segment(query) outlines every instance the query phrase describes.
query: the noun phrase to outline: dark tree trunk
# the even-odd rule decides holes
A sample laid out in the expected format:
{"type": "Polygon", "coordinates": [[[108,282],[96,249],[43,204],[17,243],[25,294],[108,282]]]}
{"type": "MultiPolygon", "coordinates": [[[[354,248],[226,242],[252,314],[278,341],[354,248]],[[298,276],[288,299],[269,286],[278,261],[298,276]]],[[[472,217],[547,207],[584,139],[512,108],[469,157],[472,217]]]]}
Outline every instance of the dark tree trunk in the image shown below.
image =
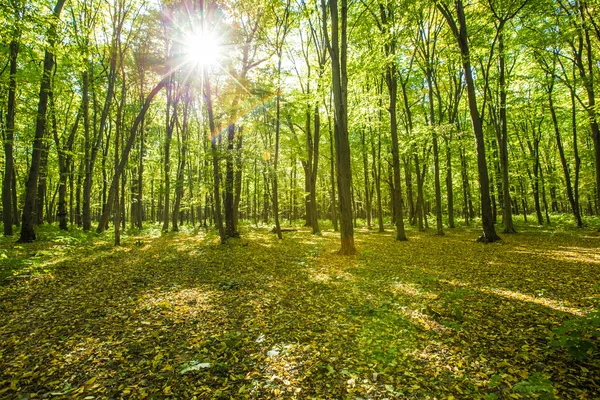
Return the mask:
{"type": "Polygon", "coordinates": [[[42,225],[44,222],[44,210],[46,198],[48,167],[48,161],[49,143],[45,137],[42,141],[41,157],[40,161],[37,191],[36,196],[35,205],[36,213],[35,211],[36,218],[35,225],[42,225]]]}
{"type": "Polygon", "coordinates": [[[365,191],[366,213],[366,221],[367,227],[370,231],[372,228],[372,222],[371,217],[372,217],[370,189],[369,175],[368,154],[368,150],[366,142],[365,133],[364,129],[361,131],[362,155],[364,178],[365,191]]]}
{"type": "Polygon", "coordinates": [[[470,212],[470,187],[468,173],[468,168],[467,164],[466,155],[464,149],[461,147],[459,150],[461,162],[461,173],[463,193],[463,213],[466,226],[469,226],[469,222],[472,212],[470,212]]]}
{"type": "Polygon", "coordinates": [[[181,129],[180,142],[180,148],[177,172],[177,178],[175,190],[175,199],[172,216],[172,231],[179,231],[178,222],[181,216],[180,206],[184,193],[184,173],[187,161],[188,131],[188,120],[189,106],[191,99],[188,92],[186,93],[183,106],[183,119],[181,129]]]}
{"type": "MultiPolygon", "coordinates": [[[[89,155],[86,166],[86,170],[83,187],[83,230],[88,231],[91,227],[91,192],[93,181],[93,171],[96,159],[101,145],[108,121],[110,110],[114,96],[114,87],[116,82],[117,70],[116,40],[113,36],[113,42],[111,46],[111,53],[108,78],[107,76],[108,84],[106,96],[100,119],[99,127],[97,131],[94,129],[95,133],[95,137],[86,141],[86,151],[89,155]],[[91,145],[91,150],[87,148],[91,145]]],[[[85,93],[89,84],[86,82],[88,78],[87,71],[84,71],[84,98],[89,96],[85,93]]],[[[87,139],[89,137],[89,118],[83,118],[88,121],[84,124],[87,126],[87,139]]],[[[116,36],[121,29],[118,25],[112,35],[116,36]]],[[[110,208],[111,205],[106,206],[106,201],[104,201],[103,208],[110,208]]],[[[84,112],[84,117],[88,113],[84,112]]]]}
{"type": "Polygon", "coordinates": [[[5,167],[2,191],[3,218],[4,228],[4,235],[9,236],[13,234],[13,206],[12,202],[13,198],[13,184],[16,180],[14,173],[14,160],[13,152],[16,106],[16,84],[17,62],[19,47],[19,40],[13,39],[9,46],[9,80],[8,99],[5,136],[4,141],[5,167]]]}
{"type": "Polygon", "coordinates": [[[435,119],[434,102],[432,69],[428,68],[426,73],[427,77],[427,81],[429,102],[429,108],[433,148],[434,166],[434,184],[436,204],[436,225],[437,235],[442,236],[444,235],[443,228],[441,194],[440,174],[439,167],[439,155],[438,142],[435,119]]]}
{"type": "Polygon", "coordinates": [[[212,102],[211,88],[208,73],[205,68],[203,76],[204,86],[204,93],[208,117],[209,123],[211,145],[211,149],[213,165],[213,187],[214,219],[218,230],[221,243],[225,243],[226,239],[225,230],[223,224],[221,210],[220,183],[220,177],[219,158],[217,144],[217,132],[215,126],[212,102]]]}
{"type": "MultiPolygon", "coordinates": [[[[394,61],[386,66],[385,79],[388,90],[389,100],[389,106],[388,110],[390,117],[390,127],[392,142],[392,146],[391,150],[392,154],[393,178],[393,205],[396,229],[396,240],[401,241],[406,241],[407,239],[405,232],[403,216],[403,206],[401,182],[400,162],[397,117],[397,85],[398,79],[396,62],[394,61]]],[[[393,19],[393,15],[391,7],[386,8],[380,4],[380,13],[382,25],[389,29],[388,25],[389,21],[393,19]]],[[[396,47],[396,43],[393,37],[383,45],[387,56],[395,55],[396,47]]],[[[385,34],[391,34],[387,30],[385,34]]]]}
{"type": "Polygon", "coordinates": [[[234,152],[235,144],[235,133],[236,127],[234,123],[232,123],[228,126],[227,145],[226,172],[225,177],[225,197],[224,201],[225,223],[225,233],[228,238],[236,238],[240,236],[236,225],[234,209],[235,185],[235,170],[234,172],[235,158],[234,152]]]}
{"type": "Polygon", "coordinates": [[[165,187],[164,198],[163,221],[162,231],[167,232],[169,228],[170,212],[170,147],[177,117],[177,113],[178,101],[173,101],[174,79],[171,75],[167,89],[167,100],[165,122],[165,129],[166,131],[164,149],[164,181],[165,187]]]}
{"type": "Polygon", "coordinates": [[[66,0],[58,0],[53,11],[53,15],[55,19],[48,31],[48,35],[47,39],[48,45],[45,51],[39,97],[38,107],[36,117],[36,126],[32,152],[32,156],[28,179],[26,184],[24,205],[22,218],[21,231],[19,242],[23,243],[35,241],[36,237],[34,226],[35,218],[34,211],[37,185],[40,168],[41,156],[47,116],[48,96],[51,86],[51,75],[54,65],[54,55],[52,51],[56,42],[56,25],[63,7],[66,0]]]}
{"type": "Polygon", "coordinates": [[[499,75],[500,97],[500,108],[499,112],[500,134],[498,144],[500,152],[500,160],[502,183],[502,191],[503,199],[502,203],[503,209],[503,220],[504,228],[503,233],[507,234],[516,233],[514,226],[512,215],[510,192],[508,160],[508,145],[507,122],[506,103],[507,97],[505,71],[504,35],[502,31],[503,24],[501,24],[500,31],[498,36],[499,54],[499,75]]]}
{"type": "MultiPolygon", "coordinates": [[[[108,196],[107,204],[111,205],[115,203],[115,199],[121,175],[125,169],[131,149],[135,141],[135,137],[139,129],[141,122],[144,118],[152,100],[161,89],[166,86],[167,81],[163,80],[158,83],[148,95],[131,128],[123,149],[121,153],[119,163],[115,168],[115,173],[112,179],[108,196]]],[[[107,207],[103,212],[101,216],[96,231],[101,234],[105,229],[110,215],[110,207],[107,207]]]]}
{"type": "Polygon", "coordinates": [[[375,189],[377,196],[377,205],[378,227],[378,232],[382,233],[385,232],[383,220],[383,212],[381,190],[381,131],[382,130],[378,129],[377,148],[377,153],[376,151],[374,141],[371,145],[373,161],[373,172],[375,184],[375,189]]]}
{"type": "MultiPolygon", "coordinates": [[[[242,142],[243,138],[242,131],[241,127],[238,127],[238,131],[236,148],[235,161],[235,179],[233,213],[234,211],[234,225],[237,229],[239,222],[240,215],[239,208],[241,200],[242,184],[243,175],[242,173],[243,169],[242,154],[242,142]]],[[[250,198],[248,195],[248,202],[250,198]]],[[[248,218],[247,214],[245,218],[248,218]]]]}
{"type": "MultiPolygon", "coordinates": [[[[308,140],[309,158],[308,163],[308,167],[310,170],[310,185],[309,190],[310,206],[311,210],[310,215],[311,225],[313,234],[319,234],[320,230],[318,220],[316,193],[319,152],[320,130],[320,118],[318,105],[315,105],[314,114],[314,137],[310,137],[308,140]]],[[[310,131],[307,131],[308,136],[310,131]]]]}
{"type": "Polygon", "coordinates": [[[338,254],[345,255],[352,255],[356,253],[352,215],[352,200],[351,195],[352,177],[348,131],[347,86],[348,81],[346,64],[347,58],[347,15],[348,9],[347,0],[341,0],[341,18],[339,18],[337,0],[329,0],[329,7],[331,18],[331,40],[329,40],[326,21],[326,6],[324,0],[320,0],[323,14],[323,24],[332,64],[332,74],[334,105],[334,131],[336,154],[336,167],[340,214],[341,249],[338,254]],[[341,34],[339,28],[341,22],[341,34]]]}
{"type": "Polygon", "coordinates": [[[328,127],[329,132],[330,154],[330,173],[331,195],[331,217],[334,231],[338,232],[337,206],[336,201],[335,178],[335,166],[336,162],[334,150],[334,141],[333,137],[332,128],[331,118],[328,117],[329,122],[328,127]]]}
{"type": "Polygon", "coordinates": [[[467,28],[462,0],[456,0],[455,5],[458,22],[454,19],[449,9],[440,3],[436,4],[446,19],[457,40],[460,49],[465,76],[470,114],[474,131],[477,153],[478,172],[479,178],[481,197],[481,210],[483,229],[483,234],[478,240],[485,243],[495,242],[501,239],[496,233],[493,221],[490,197],[489,178],[485,152],[485,141],[482,123],[477,104],[476,91],[473,78],[470,57],[467,28]]]}
{"type": "Polygon", "coordinates": [[[452,139],[448,137],[445,139],[446,151],[446,188],[447,192],[448,212],[448,228],[455,228],[454,213],[454,198],[453,191],[452,168],[451,149],[450,144],[452,139]]]}
{"type": "Polygon", "coordinates": [[[548,96],[550,112],[553,124],[556,141],[565,178],[565,184],[567,195],[578,228],[584,227],[581,217],[578,204],[576,203],[571,182],[571,175],[569,165],[568,165],[560,133],[559,126],[552,95],[554,82],[549,80],[548,89],[548,96]]]}
{"type": "MultiPolygon", "coordinates": [[[[67,201],[66,197],[67,187],[67,180],[71,174],[72,158],[71,154],[75,137],[81,117],[81,108],[78,112],[75,120],[71,128],[70,133],[64,144],[61,143],[56,126],[56,118],[53,99],[52,97],[50,98],[51,104],[54,139],[58,155],[59,173],[58,210],[59,228],[62,230],[68,230],[67,215],[67,201]]],[[[71,186],[71,195],[72,193],[72,184],[71,186]]]]}

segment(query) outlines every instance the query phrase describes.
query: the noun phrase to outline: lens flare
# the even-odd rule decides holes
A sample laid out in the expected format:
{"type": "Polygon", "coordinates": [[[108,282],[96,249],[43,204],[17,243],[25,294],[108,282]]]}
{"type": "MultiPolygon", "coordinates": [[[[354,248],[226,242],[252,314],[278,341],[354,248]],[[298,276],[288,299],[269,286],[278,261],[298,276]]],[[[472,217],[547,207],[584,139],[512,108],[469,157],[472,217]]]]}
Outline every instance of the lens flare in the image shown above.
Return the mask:
{"type": "Polygon", "coordinates": [[[194,32],[185,36],[184,48],[187,61],[192,64],[198,66],[206,66],[214,64],[218,62],[220,55],[221,47],[218,37],[213,34],[206,32],[194,32]]]}

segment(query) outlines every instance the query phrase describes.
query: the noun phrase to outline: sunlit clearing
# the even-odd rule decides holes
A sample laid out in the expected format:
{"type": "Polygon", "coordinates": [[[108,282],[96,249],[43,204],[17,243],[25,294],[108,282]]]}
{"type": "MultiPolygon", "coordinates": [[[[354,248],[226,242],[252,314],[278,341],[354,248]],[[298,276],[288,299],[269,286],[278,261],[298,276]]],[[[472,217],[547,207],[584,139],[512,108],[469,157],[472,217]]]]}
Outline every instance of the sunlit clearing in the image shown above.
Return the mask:
{"type": "Polygon", "coordinates": [[[218,37],[213,34],[206,32],[193,32],[185,37],[185,53],[187,61],[192,64],[198,66],[204,66],[214,64],[217,62],[220,56],[220,45],[218,37]]]}

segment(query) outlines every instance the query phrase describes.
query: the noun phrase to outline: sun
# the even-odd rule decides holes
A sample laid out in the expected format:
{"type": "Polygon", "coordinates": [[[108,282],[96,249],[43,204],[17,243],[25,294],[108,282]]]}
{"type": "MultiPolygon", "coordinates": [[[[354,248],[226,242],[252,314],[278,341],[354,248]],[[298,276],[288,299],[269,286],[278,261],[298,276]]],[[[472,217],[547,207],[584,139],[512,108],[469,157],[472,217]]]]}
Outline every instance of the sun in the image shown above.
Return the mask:
{"type": "Polygon", "coordinates": [[[192,32],[184,37],[184,49],[186,60],[189,63],[196,66],[207,66],[217,63],[221,55],[221,45],[218,37],[210,32],[192,32]]]}

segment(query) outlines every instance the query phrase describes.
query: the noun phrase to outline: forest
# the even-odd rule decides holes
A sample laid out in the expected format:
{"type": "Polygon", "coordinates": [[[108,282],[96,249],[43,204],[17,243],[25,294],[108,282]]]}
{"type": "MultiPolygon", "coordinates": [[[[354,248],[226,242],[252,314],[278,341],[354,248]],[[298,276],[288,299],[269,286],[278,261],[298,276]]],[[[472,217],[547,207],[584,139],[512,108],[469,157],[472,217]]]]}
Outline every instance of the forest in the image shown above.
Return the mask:
{"type": "Polygon", "coordinates": [[[128,0],[6,0],[0,3],[0,115],[2,188],[0,254],[0,398],[178,398],[511,399],[598,398],[600,394],[600,106],[600,4],[599,0],[128,0]]]}

